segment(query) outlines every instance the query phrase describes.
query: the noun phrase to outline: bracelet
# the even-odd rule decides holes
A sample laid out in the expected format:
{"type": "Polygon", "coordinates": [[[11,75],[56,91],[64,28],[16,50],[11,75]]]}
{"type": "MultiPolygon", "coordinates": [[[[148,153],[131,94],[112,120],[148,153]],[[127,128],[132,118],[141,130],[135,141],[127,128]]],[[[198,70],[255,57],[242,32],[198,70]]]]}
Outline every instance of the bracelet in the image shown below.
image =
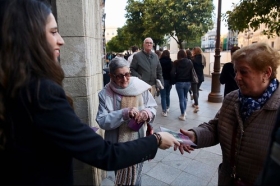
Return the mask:
{"type": "Polygon", "coordinates": [[[162,143],[162,139],[160,134],[158,133],[154,133],[154,134],[156,137],[158,141],[158,148],[162,143]]]}

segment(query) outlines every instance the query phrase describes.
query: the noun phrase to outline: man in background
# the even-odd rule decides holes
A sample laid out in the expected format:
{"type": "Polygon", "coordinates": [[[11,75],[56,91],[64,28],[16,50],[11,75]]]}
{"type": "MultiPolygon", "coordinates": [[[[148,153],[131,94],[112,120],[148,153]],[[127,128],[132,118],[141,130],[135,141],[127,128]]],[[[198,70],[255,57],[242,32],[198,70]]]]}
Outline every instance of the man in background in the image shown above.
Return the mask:
{"type": "Polygon", "coordinates": [[[140,49],[136,46],[133,46],[131,47],[132,53],[128,58],[129,66],[131,64],[134,54],[138,52],[139,50],[140,49]]]}
{"type": "Polygon", "coordinates": [[[161,87],[163,87],[164,83],[163,84],[162,68],[160,64],[158,56],[153,51],[152,53],[153,46],[153,42],[152,38],[149,37],[144,40],[143,45],[143,50],[135,54],[134,53],[133,59],[130,66],[132,76],[135,76],[141,79],[152,86],[151,93],[154,97],[156,94],[156,90],[157,78],[158,80],[158,84],[160,83],[161,87]]]}

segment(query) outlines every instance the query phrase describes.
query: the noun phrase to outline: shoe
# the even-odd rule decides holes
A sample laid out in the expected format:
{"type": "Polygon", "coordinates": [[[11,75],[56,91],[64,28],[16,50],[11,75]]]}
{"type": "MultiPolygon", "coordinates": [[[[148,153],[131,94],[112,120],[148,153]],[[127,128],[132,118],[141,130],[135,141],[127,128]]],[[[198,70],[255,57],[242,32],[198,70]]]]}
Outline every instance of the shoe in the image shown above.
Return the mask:
{"type": "Polygon", "coordinates": [[[199,106],[195,105],[195,107],[193,108],[195,108],[193,112],[196,113],[199,111],[199,106]]]}
{"type": "Polygon", "coordinates": [[[191,100],[193,100],[193,95],[191,93],[191,100]]]}
{"type": "Polygon", "coordinates": [[[158,87],[160,89],[164,89],[164,88],[160,80],[158,79],[156,79],[156,87],[158,87]]]}
{"type": "Polygon", "coordinates": [[[167,114],[170,110],[168,107],[166,111],[167,111],[167,114]]]}
{"type": "Polygon", "coordinates": [[[187,120],[186,119],[184,114],[180,116],[179,115],[179,119],[183,121],[187,120]]]}
{"type": "Polygon", "coordinates": [[[167,117],[167,112],[162,112],[162,116],[167,117]]]}
{"type": "Polygon", "coordinates": [[[195,104],[192,104],[192,107],[195,108],[195,104]]]}

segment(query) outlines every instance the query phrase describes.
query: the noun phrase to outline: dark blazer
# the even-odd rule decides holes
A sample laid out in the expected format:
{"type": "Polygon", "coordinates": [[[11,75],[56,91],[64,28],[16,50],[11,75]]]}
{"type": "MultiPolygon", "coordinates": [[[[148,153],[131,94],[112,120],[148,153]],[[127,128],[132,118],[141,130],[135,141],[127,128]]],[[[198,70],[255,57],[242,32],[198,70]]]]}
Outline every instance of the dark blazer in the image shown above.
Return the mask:
{"type": "Polygon", "coordinates": [[[220,75],[220,82],[221,84],[225,84],[224,92],[224,96],[230,92],[239,88],[236,83],[235,79],[235,74],[234,70],[233,63],[229,62],[223,65],[222,71],[220,75]]]}
{"type": "Polygon", "coordinates": [[[9,105],[7,118],[11,118],[12,122],[7,125],[7,141],[6,150],[0,153],[0,185],[12,184],[29,185],[73,185],[73,180],[72,157],[91,165],[106,170],[115,170],[127,167],[154,157],[157,151],[157,141],[154,135],[134,141],[120,144],[114,144],[104,141],[102,137],[94,132],[91,127],[81,122],[72,109],[67,100],[64,90],[57,84],[50,80],[44,79],[31,81],[29,87],[25,89],[21,89],[19,95],[14,102],[9,105]]]}

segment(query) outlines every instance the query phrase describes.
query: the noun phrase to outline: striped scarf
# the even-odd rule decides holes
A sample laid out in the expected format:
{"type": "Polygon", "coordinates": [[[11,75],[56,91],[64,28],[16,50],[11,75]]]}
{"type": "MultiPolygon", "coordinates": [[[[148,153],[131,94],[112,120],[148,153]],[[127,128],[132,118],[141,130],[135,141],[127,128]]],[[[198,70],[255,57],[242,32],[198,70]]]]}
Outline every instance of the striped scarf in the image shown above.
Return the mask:
{"type": "MultiPolygon", "coordinates": [[[[141,177],[141,172],[143,164],[144,163],[139,163],[139,164],[128,167],[117,171],[115,184],[118,185],[134,185],[140,181],[141,177]]],[[[131,141],[139,138],[139,136],[138,131],[132,131],[127,125],[128,121],[123,121],[119,128],[119,133],[118,142],[122,142],[131,141]]],[[[143,98],[141,94],[137,96],[123,96],[121,102],[121,108],[126,108],[131,107],[142,108],[144,107],[143,102],[143,98]]],[[[146,123],[139,129],[146,131],[147,127],[146,123]]]]}

